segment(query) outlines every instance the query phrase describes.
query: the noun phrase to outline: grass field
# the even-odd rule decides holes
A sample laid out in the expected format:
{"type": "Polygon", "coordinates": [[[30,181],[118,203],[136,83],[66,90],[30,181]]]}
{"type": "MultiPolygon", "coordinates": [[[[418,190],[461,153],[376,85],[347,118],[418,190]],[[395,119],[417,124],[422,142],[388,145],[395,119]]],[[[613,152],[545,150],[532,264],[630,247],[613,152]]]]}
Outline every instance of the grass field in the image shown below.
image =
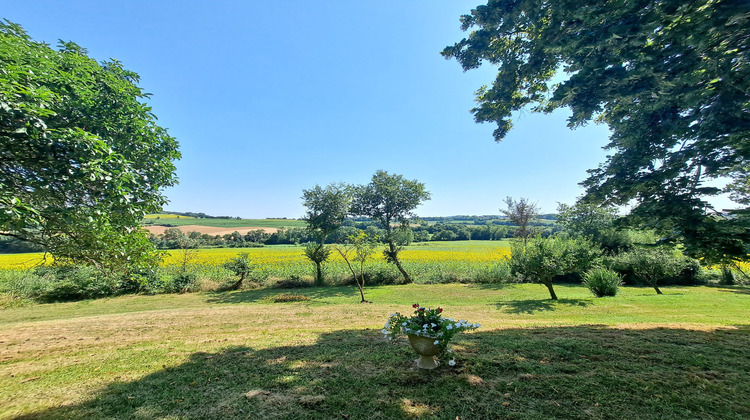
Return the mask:
{"type": "Polygon", "coordinates": [[[190,218],[182,216],[178,219],[172,215],[165,215],[168,217],[161,217],[159,220],[154,217],[144,219],[144,224],[159,225],[163,224],[175,226],[193,225],[230,228],[235,227],[263,227],[280,228],[305,227],[306,225],[304,221],[293,219],[231,219],[209,218],[190,218]]]}
{"type": "Polygon", "coordinates": [[[616,298],[593,299],[584,287],[560,286],[561,301],[546,300],[544,287],[532,284],[495,286],[450,284],[436,285],[383,286],[370,289],[371,304],[359,304],[355,287],[301,289],[312,300],[306,303],[273,304],[267,299],[279,290],[122,297],[92,301],[31,306],[0,311],[0,418],[187,419],[226,418],[432,418],[453,419],[643,418],[664,419],[709,418],[741,419],[750,417],[750,376],[750,331],[747,314],[749,291],[741,288],[667,287],[661,297],[646,289],[625,287],[616,298]],[[388,344],[378,333],[389,312],[409,312],[413,302],[446,308],[445,315],[483,324],[479,331],[459,336],[454,347],[457,365],[421,372],[412,367],[414,355],[402,339],[388,344]]]}
{"type": "Polygon", "coordinates": [[[144,219],[149,219],[147,220],[154,219],[195,219],[194,217],[188,216],[179,215],[171,214],[148,214],[144,216],[144,219]]]}

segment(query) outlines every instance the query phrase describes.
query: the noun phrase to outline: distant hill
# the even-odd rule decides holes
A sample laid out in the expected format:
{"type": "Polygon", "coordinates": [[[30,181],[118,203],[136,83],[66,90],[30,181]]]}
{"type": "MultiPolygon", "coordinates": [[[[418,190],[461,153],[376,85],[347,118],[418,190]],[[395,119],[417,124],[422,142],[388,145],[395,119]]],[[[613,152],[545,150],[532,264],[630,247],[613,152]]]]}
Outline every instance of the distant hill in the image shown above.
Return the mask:
{"type": "Polygon", "coordinates": [[[295,219],[248,219],[224,217],[195,217],[195,215],[201,213],[164,213],[162,214],[148,215],[143,220],[143,224],[147,226],[152,226],[156,225],[161,226],[176,227],[190,225],[217,227],[225,228],[242,227],[246,227],[250,226],[255,227],[282,228],[305,227],[305,222],[295,219]]]}

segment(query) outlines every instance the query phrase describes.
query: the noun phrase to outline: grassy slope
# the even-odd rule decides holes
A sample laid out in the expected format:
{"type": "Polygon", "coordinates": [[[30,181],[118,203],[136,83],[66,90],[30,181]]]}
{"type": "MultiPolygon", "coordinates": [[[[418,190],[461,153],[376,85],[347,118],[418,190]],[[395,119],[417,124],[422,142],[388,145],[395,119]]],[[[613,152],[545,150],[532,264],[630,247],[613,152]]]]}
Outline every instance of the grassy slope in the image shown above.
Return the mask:
{"type": "Polygon", "coordinates": [[[367,418],[601,418],[748,418],[750,402],[742,396],[750,392],[750,367],[747,289],[711,288],[666,288],[662,297],[645,288],[625,288],[617,298],[593,299],[582,287],[558,286],[559,302],[545,300],[546,290],[540,285],[451,285],[377,287],[366,292],[374,304],[358,305],[355,288],[304,289],[295,291],[313,297],[312,303],[270,304],[263,298],[279,290],[242,291],[233,293],[122,297],[104,300],[32,306],[0,311],[0,418],[23,416],[27,418],[300,418],[367,418]],[[484,324],[476,333],[462,335],[455,344],[457,365],[427,372],[412,370],[413,353],[400,339],[395,345],[384,342],[378,331],[390,311],[408,311],[412,302],[445,307],[447,315],[484,324]]]}
{"type": "Polygon", "coordinates": [[[151,225],[167,225],[176,226],[193,225],[230,228],[235,227],[267,227],[278,228],[283,227],[287,228],[296,227],[304,227],[305,223],[301,220],[285,219],[229,219],[207,218],[184,218],[173,218],[153,219],[155,218],[144,219],[144,223],[151,225]]]}

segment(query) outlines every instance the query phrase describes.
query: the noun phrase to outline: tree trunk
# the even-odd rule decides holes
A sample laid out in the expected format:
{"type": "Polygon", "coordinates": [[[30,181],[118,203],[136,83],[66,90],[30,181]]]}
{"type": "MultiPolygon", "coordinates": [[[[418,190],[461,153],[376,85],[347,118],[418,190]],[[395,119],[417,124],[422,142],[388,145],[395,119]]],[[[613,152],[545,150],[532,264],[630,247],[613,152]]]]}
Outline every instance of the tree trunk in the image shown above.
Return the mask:
{"type": "Polygon", "coordinates": [[[660,290],[656,282],[653,282],[652,285],[658,295],[664,294],[660,291],[660,290]]]}
{"type": "Polygon", "coordinates": [[[322,269],[322,265],[321,263],[316,261],[315,263],[316,265],[316,275],[315,284],[318,286],[323,286],[325,285],[323,275],[322,269]]]}
{"type": "Polygon", "coordinates": [[[413,282],[412,278],[409,275],[404,269],[401,264],[397,257],[394,257],[394,262],[398,269],[400,271],[404,278],[405,282],[405,284],[409,284],[413,282]]]}
{"type": "Polygon", "coordinates": [[[554,290],[553,285],[551,281],[547,280],[548,281],[543,281],[543,284],[547,287],[550,294],[551,299],[556,300],[558,300],[558,298],[554,290]]]}
{"type": "Polygon", "coordinates": [[[397,254],[396,246],[392,241],[389,241],[389,246],[391,258],[393,262],[404,278],[404,283],[407,284],[413,283],[412,279],[402,266],[397,254]]]}
{"type": "Polygon", "coordinates": [[[357,285],[359,289],[361,297],[361,302],[359,303],[367,303],[367,301],[365,299],[363,289],[364,279],[360,280],[362,281],[357,280],[357,285]]]}
{"type": "Polygon", "coordinates": [[[244,273],[243,273],[238,281],[233,284],[229,289],[232,290],[239,290],[241,287],[246,277],[244,273]]]}

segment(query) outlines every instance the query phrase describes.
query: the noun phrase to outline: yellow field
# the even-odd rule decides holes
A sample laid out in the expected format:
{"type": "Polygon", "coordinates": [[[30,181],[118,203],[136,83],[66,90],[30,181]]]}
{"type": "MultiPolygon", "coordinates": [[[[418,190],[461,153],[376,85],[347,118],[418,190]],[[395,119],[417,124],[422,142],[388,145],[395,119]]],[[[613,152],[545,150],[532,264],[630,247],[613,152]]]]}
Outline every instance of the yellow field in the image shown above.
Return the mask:
{"type": "MultiPolygon", "coordinates": [[[[456,264],[454,263],[483,265],[496,262],[509,255],[510,251],[506,241],[466,241],[460,242],[431,243],[427,246],[419,245],[407,247],[400,255],[403,262],[409,264],[456,264]]],[[[189,252],[189,263],[207,266],[218,266],[242,253],[248,253],[252,261],[259,266],[272,271],[276,267],[284,271],[291,266],[307,266],[311,263],[304,256],[302,246],[269,246],[261,248],[235,248],[201,249],[189,252]]],[[[0,269],[24,269],[45,263],[44,253],[26,253],[24,254],[0,254],[0,269]]],[[[184,258],[184,252],[177,250],[167,251],[163,263],[164,267],[181,264],[184,258]]],[[[385,263],[382,253],[378,251],[371,257],[374,264],[385,263]]],[[[334,264],[343,263],[340,256],[334,252],[330,261],[334,264]]],[[[52,262],[52,257],[47,255],[46,264],[52,262]]]]}

